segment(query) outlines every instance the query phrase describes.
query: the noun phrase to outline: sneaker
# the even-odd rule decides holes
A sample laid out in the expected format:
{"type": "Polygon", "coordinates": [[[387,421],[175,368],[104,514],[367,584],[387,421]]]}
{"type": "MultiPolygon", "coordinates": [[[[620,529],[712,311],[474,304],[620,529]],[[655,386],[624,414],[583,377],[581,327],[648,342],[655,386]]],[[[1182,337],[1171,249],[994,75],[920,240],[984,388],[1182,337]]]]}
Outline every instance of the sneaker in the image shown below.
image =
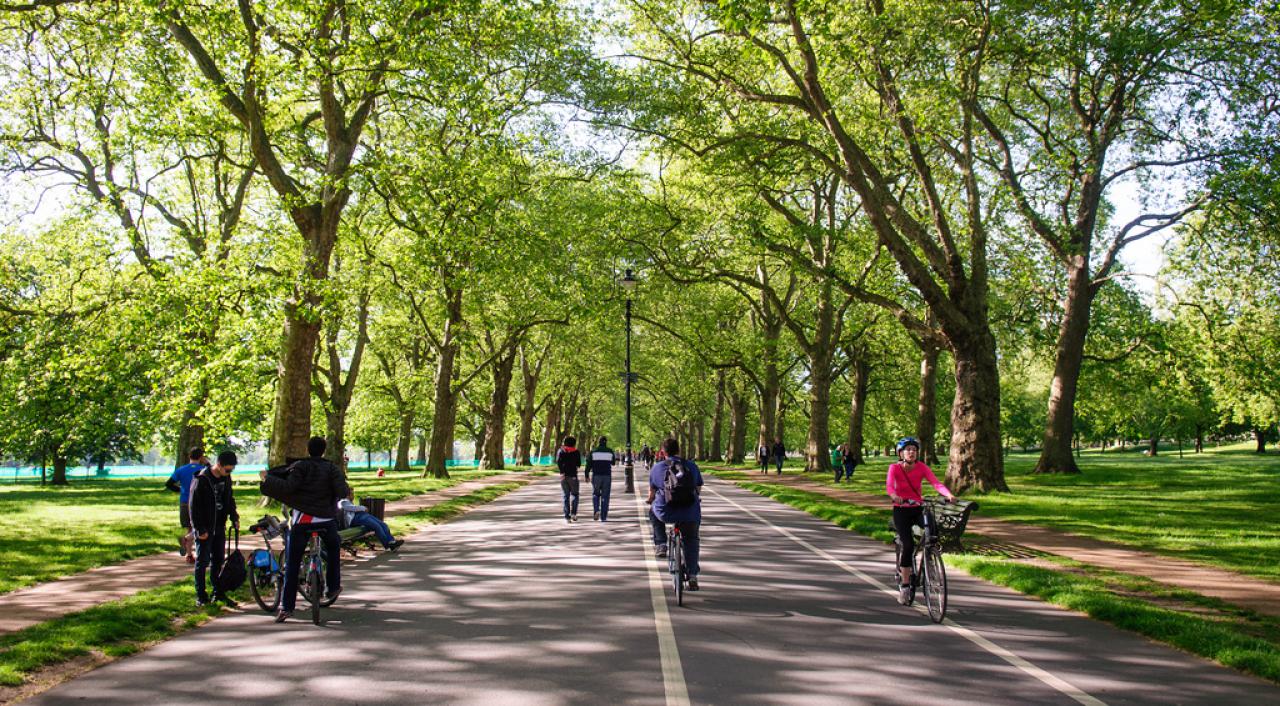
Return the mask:
{"type": "Polygon", "coordinates": [[[691,576],[688,580],[687,590],[692,591],[699,591],[699,584],[698,580],[696,576],[691,576]]]}
{"type": "Polygon", "coordinates": [[[343,591],[343,587],[339,587],[339,588],[333,591],[325,593],[325,601],[332,603],[334,601],[340,596],[343,591]]]}
{"type": "Polygon", "coordinates": [[[567,524],[572,522],[570,516],[566,515],[564,518],[564,519],[567,524]]]}
{"type": "Polygon", "coordinates": [[[668,553],[668,548],[664,545],[655,546],[655,556],[658,558],[665,558],[668,553]]]}
{"type": "Polygon", "coordinates": [[[197,598],[195,602],[196,607],[200,608],[208,606],[211,602],[206,598],[197,598]]]}
{"type": "Polygon", "coordinates": [[[593,520],[598,521],[600,520],[600,513],[598,512],[594,512],[593,515],[593,520]]]}
{"type": "Polygon", "coordinates": [[[571,521],[574,523],[578,522],[578,518],[576,514],[571,516],[571,521]]]}
{"type": "Polygon", "coordinates": [[[283,623],[292,616],[292,611],[279,610],[274,618],[274,622],[279,623],[283,623]]]}
{"type": "Polygon", "coordinates": [[[389,551],[396,551],[406,542],[402,539],[398,539],[391,542],[386,548],[389,551]]]}
{"type": "Polygon", "coordinates": [[[230,608],[239,608],[239,603],[233,599],[227,596],[223,595],[218,595],[214,597],[214,600],[222,603],[230,608]]]}
{"type": "Polygon", "coordinates": [[[912,602],[913,596],[913,591],[910,584],[900,585],[899,588],[898,602],[902,605],[908,605],[912,602]]]}

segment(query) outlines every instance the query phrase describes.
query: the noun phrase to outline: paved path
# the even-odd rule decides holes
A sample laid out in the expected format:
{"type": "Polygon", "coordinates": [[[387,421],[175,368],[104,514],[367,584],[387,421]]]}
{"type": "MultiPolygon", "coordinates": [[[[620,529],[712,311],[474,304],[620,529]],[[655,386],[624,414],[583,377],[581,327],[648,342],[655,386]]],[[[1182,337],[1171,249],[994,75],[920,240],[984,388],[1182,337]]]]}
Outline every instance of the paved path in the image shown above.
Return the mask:
{"type": "MultiPolygon", "coordinates": [[[[966,531],[1001,543],[1019,546],[1068,558],[1112,570],[1142,575],[1155,581],[1226,601],[1267,615],[1280,616],[1280,585],[1199,563],[1190,562],[1138,550],[1123,545],[1047,528],[1023,524],[982,516],[980,511],[970,516],[966,531]]],[[[802,476],[749,473],[745,481],[778,483],[821,494],[851,503],[889,510],[886,497],[833,487],[802,476]]]]}
{"type": "MultiPolygon", "coordinates": [[[[156,554],[131,560],[115,565],[96,568],[65,578],[0,595],[0,635],[163,585],[190,576],[192,569],[175,551],[156,554]]],[[[527,477],[526,473],[510,473],[463,482],[442,490],[410,497],[386,505],[386,515],[395,516],[423,509],[491,485],[527,477]]],[[[259,541],[250,535],[242,545],[242,549],[261,547],[259,541]]],[[[246,521],[243,526],[247,527],[253,521],[246,521]]]]}
{"type": "Polygon", "coordinates": [[[554,480],[545,478],[449,523],[424,529],[397,554],[380,554],[346,579],[345,592],[321,628],[296,620],[279,626],[257,610],[236,613],[55,688],[29,702],[41,706],[68,704],[436,704],[551,706],[574,704],[790,704],[809,706],[832,704],[1203,704],[1280,702],[1280,688],[960,574],[951,577],[952,622],[934,626],[920,610],[897,606],[888,583],[891,559],[883,545],[721,481],[711,480],[705,494],[703,592],[688,594],[684,609],[672,605],[662,564],[652,558],[637,496],[617,495],[610,523],[565,524],[559,516],[559,489],[554,480]]]}

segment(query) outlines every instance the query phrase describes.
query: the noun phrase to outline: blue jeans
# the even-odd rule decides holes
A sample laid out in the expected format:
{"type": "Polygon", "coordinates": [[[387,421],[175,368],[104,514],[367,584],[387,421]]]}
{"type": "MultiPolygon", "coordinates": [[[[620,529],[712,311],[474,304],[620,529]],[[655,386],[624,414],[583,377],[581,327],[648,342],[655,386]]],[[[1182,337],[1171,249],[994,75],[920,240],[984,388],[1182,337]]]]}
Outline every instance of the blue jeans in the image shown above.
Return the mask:
{"type": "Polygon", "coordinates": [[[845,461],[835,469],[835,481],[840,482],[843,473],[845,480],[851,480],[856,464],[851,461],[845,461]]]}
{"type": "Polygon", "coordinates": [[[569,477],[562,476],[561,481],[561,485],[563,497],[563,513],[566,519],[577,514],[580,496],[579,483],[577,476],[569,477]]]}
{"type": "MultiPolygon", "coordinates": [[[[675,523],[683,538],[686,569],[690,577],[698,577],[700,570],[699,558],[700,554],[699,522],[680,522],[675,523]]],[[[653,531],[654,546],[665,546],[667,542],[666,533],[666,524],[655,515],[650,508],[649,517],[653,531]]]]}
{"type": "Polygon", "coordinates": [[[785,455],[777,455],[775,459],[777,474],[781,474],[783,466],[785,459],[785,455]]]}
{"type": "Polygon", "coordinates": [[[593,512],[598,513],[600,520],[606,521],[608,516],[610,494],[611,490],[611,475],[603,475],[596,473],[592,478],[593,496],[592,495],[593,508],[593,512]]]}
{"type": "Polygon", "coordinates": [[[216,586],[217,577],[221,570],[225,554],[225,528],[220,528],[209,533],[208,537],[204,540],[197,539],[195,543],[195,551],[196,559],[194,567],[194,580],[197,600],[208,602],[209,598],[206,586],[206,572],[208,571],[214,582],[214,595],[221,595],[216,586]]]}
{"type": "Polygon", "coordinates": [[[318,533],[324,546],[326,569],[326,592],[331,594],[341,588],[340,557],[340,540],[336,521],[319,523],[302,523],[291,527],[286,547],[286,566],[282,610],[290,613],[295,609],[301,562],[309,547],[310,535],[313,531],[318,533]]]}
{"type": "Polygon", "coordinates": [[[389,546],[394,539],[387,525],[376,517],[365,511],[358,511],[353,516],[350,522],[350,526],[359,526],[367,528],[375,534],[384,547],[389,546]]]}

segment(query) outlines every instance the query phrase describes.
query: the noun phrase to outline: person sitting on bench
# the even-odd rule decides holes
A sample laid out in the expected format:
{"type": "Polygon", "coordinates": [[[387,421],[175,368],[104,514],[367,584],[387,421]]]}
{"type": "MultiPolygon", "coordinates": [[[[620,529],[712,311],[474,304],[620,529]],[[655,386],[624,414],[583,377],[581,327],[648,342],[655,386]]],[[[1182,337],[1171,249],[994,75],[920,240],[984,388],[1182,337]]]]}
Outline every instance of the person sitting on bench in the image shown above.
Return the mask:
{"type": "Polygon", "coordinates": [[[404,544],[404,540],[393,538],[388,526],[381,520],[369,513],[366,507],[355,504],[348,498],[344,498],[339,503],[339,509],[345,514],[347,527],[363,527],[374,533],[387,551],[395,551],[404,544]]]}

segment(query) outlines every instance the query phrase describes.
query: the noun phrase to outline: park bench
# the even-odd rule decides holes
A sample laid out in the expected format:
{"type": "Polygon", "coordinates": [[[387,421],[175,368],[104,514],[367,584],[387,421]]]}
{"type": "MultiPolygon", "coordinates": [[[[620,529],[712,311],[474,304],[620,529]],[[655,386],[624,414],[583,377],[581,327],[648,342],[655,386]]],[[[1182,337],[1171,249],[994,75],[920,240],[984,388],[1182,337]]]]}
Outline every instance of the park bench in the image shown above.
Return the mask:
{"type": "MultiPolygon", "coordinates": [[[[939,535],[940,545],[943,552],[963,553],[964,549],[961,542],[961,538],[965,530],[970,514],[977,506],[976,502],[961,500],[954,504],[940,503],[934,504],[934,516],[939,535]]],[[[913,528],[913,533],[917,540],[921,539],[924,530],[918,526],[913,528]]],[[[889,529],[896,532],[894,523],[890,520],[889,529]]]]}

